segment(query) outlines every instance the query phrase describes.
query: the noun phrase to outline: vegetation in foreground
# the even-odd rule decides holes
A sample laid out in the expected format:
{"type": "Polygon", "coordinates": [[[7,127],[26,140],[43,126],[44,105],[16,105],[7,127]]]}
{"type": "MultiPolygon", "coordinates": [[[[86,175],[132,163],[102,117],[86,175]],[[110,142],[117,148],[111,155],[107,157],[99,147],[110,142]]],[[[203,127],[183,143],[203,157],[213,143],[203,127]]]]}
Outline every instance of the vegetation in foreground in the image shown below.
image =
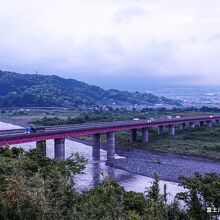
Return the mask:
{"type": "Polygon", "coordinates": [[[42,157],[40,150],[33,150],[29,152],[25,152],[21,149],[4,147],[0,149],[0,219],[78,219],[86,220],[91,219],[124,219],[137,220],[141,219],[152,220],[169,220],[199,219],[203,220],[214,219],[216,213],[211,214],[207,213],[207,207],[220,207],[220,176],[216,174],[208,174],[204,177],[197,174],[192,179],[181,177],[183,187],[188,189],[188,191],[177,195],[171,204],[167,204],[167,197],[166,186],[164,186],[164,191],[161,195],[159,188],[158,179],[156,175],[151,187],[147,189],[145,193],[127,192],[116,183],[108,179],[91,190],[86,192],[79,193],[74,190],[74,183],[72,180],[75,175],[81,173],[83,169],[85,160],[81,156],[77,155],[73,156],[65,161],[57,161],[47,158],[42,157]],[[179,201],[184,201],[186,208],[180,208],[179,201]]]}

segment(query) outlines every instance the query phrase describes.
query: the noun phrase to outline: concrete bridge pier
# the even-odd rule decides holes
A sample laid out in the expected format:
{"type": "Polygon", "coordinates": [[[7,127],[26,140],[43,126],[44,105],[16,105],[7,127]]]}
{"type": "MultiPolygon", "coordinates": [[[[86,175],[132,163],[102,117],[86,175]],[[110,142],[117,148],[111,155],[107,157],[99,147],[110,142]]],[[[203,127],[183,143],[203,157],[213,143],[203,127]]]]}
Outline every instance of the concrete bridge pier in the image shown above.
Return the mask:
{"type": "Polygon", "coordinates": [[[210,128],[212,127],[212,121],[207,121],[207,127],[210,128]]]}
{"type": "Polygon", "coordinates": [[[100,164],[98,160],[97,162],[95,162],[91,164],[92,168],[93,185],[94,187],[100,183],[101,183],[101,173],[102,173],[100,169],[100,164]]]}
{"type": "Polygon", "coordinates": [[[163,128],[163,126],[159,126],[158,129],[158,135],[162,135],[163,133],[164,126],[163,128]]]}
{"type": "Polygon", "coordinates": [[[100,133],[96,133],[98,134],[93,134],[93,140],[92,155],[93,159],[98,160],[100,160],[100,133]]]}
{"type": "Polygon", "coordinates": [[[142,128],[142,142],[145,143],[149,142],[149,135],[148,128],[142,128]]]}
{"type": "Polygon", "coordinates": [[[115,159],[115,132],[108,132],[107,135],[107,161],[111,161],[111,160],[115,159]]]}
{"type": "Polygon", "coordinates": [[[136,142],[137,138],[137,129],[131,129],[130,132],[130,142],[136,142]]]}
{"type": "Polygon", "coordinates": [[[191,128],[195,128],[195,123],[193,122],[189,122],[189,127],[191,128]]]}
{"type": "Polygon", "coordinates": [[[46,140],[41,140],[43,141],[37,141],[36,143],[36,147],[38,150],[42,155],[42,156],[46,157],[46,140]]]}
{"type": "Polygon", "coordinates": [[[180,125],[180,129],[183,130],[185,129],[186,125],[186,123],[181,123],[180,125]]]}
{"type": "Polygon", "coordinates": [[[171,136],[175,135],[175,125],[169,125],[169,135],[173,135],[171,136]]]}
{"type": "Polygon", "coordinates": [[[54,139],[54,144],[55,142],[54,146],[55,158],[57,160],[65,160],[65,138],[56,138],[58,139],[54,139]]]}
{"type": "Polygon", "coordinates": [[[200,127],[203,127],[204,125],[204,121],[200,121],[200,127]]]}

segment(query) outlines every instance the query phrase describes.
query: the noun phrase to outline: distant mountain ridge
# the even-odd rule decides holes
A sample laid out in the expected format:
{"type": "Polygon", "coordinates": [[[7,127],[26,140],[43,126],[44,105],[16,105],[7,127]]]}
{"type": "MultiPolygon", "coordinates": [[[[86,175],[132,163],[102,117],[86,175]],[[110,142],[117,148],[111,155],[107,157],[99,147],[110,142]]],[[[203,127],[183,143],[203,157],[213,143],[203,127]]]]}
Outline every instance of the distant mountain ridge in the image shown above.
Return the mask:
{"type": "Polygon", "coordinates": [[[105,90],[97,86],[87,84],[83,82],[72,79],[66,79],[53,75],[25,74],[3,71],[0,70],[0,107],[78,107],[82,105],[90,106],[99,105],[110,105],[114,104],[119,105],[153,105],[158,104],[181,105],[181,101],[156,96],[150,93],[120,91],[115,89],[105,90]]]}

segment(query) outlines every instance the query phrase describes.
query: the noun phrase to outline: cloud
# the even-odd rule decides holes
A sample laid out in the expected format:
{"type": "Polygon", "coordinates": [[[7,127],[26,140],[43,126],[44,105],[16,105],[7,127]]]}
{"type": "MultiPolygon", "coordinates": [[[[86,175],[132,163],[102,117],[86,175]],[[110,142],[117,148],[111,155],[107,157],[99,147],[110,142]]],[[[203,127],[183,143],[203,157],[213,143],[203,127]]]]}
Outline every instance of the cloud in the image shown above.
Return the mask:
{"type": "Polygon", "coordinates": [[[220,39],[220,33],[216,33],[212,35],[208,38],[208,41],[219,41],[220,39]]]}
{"type": "Polygon", "coordinates": [[[62,1],[42,0],[35,1],[31,0],[9,0],[1,2],[0,15],[1,38],[0,45],[0,69],[6,69],[16,71],[33,73],[37,70],[41,73],[55,73],[67,77],[77,77],[82,80],[91,81],[95,79],[106,79],[110,84],[114,85],[115,80],[130,77],[137,82],[151,82],[154,78],[156,83],[161,78],[164,82],[187,83],[206,83],[215,84],[220,81],[220,69],[218,57],[220,53],[219,34],[217,30],[220,25],[220,0],[214,0],[210,2],[195,0],[188,0],[180,2],[172,0],[160,0],[156,1],[150,0],[114,0],[110,1],[92,0],[66,0],[62,1]]]}
{"type": "Polygon", "coordinates": [[[115,13],[115,17],[117,22],[128,22],[132,20],[130,19],[136,18],[138,17],[147,15],[149,13],[146,10],[140,7],[125,7],[127,8],[120,9],[115,13]]]}

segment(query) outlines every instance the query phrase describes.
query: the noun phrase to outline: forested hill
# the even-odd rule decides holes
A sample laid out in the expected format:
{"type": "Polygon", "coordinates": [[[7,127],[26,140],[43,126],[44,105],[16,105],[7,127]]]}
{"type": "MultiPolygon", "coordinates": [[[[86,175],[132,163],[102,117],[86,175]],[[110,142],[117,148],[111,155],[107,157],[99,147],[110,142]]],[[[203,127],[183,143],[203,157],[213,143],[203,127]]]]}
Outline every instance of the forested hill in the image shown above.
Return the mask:
{"type": "Polygon", "coordinates": [[[162,103],[177,105],[181,105],[180,101],[173,100],[162,97],[160,98],[149,93],[129,92],[116,90],[116,89],[107,90],[72,79],[66,79],[53,75],[24,74],[4,71],[0,71],[0,107],[60,107],[76,107],[82,105],[111,105],[114,103],[119,105],[128,104],[147,104],[152,105],[162,103]]]}

